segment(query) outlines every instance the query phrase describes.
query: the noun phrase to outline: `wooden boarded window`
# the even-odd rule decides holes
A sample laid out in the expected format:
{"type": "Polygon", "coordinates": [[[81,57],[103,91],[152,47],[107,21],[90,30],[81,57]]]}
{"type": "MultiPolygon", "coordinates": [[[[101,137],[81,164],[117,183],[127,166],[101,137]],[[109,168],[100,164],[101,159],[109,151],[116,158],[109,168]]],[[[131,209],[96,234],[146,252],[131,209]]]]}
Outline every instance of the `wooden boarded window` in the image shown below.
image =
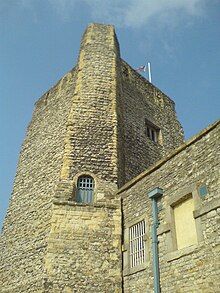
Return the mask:
{"type": "Polygon", "coordinates": [[[192,197],[189,198],[181,202],[173,207],[174,217],[176,236],[177,245],[177,249],[181,249],[198,243],[197,238],[196,224],[195,221],[193,214],[194,208],[194,201],[192,197]]]}
{"type": "Polygon", "coordinates": [[[130,267],[132,268],[141,264],[144,263],[146,254],[146,245],[144,240],[144,236],[146,231],[145,222],[143,219],[142,221],[141,221],[129,228],[129,234],[130,254],[130,267]]]}
{"type": "Polygon", "coordinates": [[[77,185],[77,190],[76,201],[80,203],[91,203],[93,202],[94,192],[94,179],[90,176],[81,176],[78,178],[77,185]]]}

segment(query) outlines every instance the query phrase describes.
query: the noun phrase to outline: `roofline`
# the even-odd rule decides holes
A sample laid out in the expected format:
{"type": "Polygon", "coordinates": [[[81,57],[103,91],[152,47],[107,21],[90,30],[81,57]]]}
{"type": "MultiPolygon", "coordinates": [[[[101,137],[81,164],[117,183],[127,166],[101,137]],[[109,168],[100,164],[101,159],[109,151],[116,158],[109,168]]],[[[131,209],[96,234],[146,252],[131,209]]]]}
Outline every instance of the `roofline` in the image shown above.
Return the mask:
{"type": "Polygon", "coordinates": [[[168,161],[190,146],[202,138],[208,133],[218,126],[220,124],[220,120],[215,121],[215,122],[204,129],[196,135],[191,138],[164,158],[158,161],[146,170],[135,177],[123,186],[118,190],[117,194],[119,194],[123,192],[131,187],[144,178],[158,169],[168,161]]]}
{"type": "Polygon", "coordinates": [[[147,84],[147,85],[152,87],[158,91],[159,92],[163,94],[167,100],[169,100],[175,107],[175,103],[174,100],[173,100],[165,93],[151,82],[150,82],[138,72],[129,64],[122,58],[120,58],[122,62],[123,63],[127,66],[128,66],[131,71],[141,80],[147,84]]]}
{"type": "Polygon", "coordinates": [[[70,73],[71,73],[77,70],[77,65],[75,65],[72,69],[67,72],[57,81],[56,82],[56,83],[39,97],[34,103],[35,106],[37,106],[45,97],[48,93],[56,87],[58,86],[58,85],[61,81],[63,79],[70,73]]]}

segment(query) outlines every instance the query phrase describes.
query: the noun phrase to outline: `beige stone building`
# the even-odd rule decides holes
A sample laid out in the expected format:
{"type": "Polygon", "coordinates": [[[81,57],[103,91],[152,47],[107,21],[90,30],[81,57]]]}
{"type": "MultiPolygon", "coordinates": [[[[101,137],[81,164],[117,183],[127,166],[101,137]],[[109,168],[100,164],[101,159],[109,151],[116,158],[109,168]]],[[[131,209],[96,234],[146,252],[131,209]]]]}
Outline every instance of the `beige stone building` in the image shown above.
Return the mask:
{"type": "Polygon", "coordinates": [[[21,151],[11,199],[1,235],[0,263],[0,292],[100,292],[104,293],[119,292],[219,292],[220,255],[219,236],[220,208],[219,189],[219,122],[215,123],[185,143],[182,128],[176,116],[174,102],[157,88],[141,76],[120,57],[119,45],[113,27],[109,25],[90,24],[83,36],[77,65],[37,101],[33,115],[21,151]]]}

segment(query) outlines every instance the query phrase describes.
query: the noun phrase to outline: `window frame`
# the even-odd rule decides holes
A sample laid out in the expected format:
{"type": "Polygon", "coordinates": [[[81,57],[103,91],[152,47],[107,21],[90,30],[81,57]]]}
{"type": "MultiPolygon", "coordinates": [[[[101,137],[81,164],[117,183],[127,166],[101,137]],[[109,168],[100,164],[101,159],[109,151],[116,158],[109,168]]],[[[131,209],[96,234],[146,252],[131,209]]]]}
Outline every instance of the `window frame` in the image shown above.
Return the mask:
{"type": "Polygon", "coordinates": [[[167,261],[171,261],[178,258],[193,252],[195,249],[203,239],[201,220],[201,218],[199,217],[195,217],[195,212],[201,205],[201,200],[198,193],[197,186],[198,185],[193,185],[188,187],[181,190],[177,190],[175,195],[171,196],[169,200],[168,201],[168,206],[166,214],[166,222],[169,223],[169,227],[166,240],[168,249],[167,254],[167,261]],[[189,198],[191,196],[194,202],[194,208],[193,215],[195,222],[197,238],[197,244],[193,244],[179,249],[177,247],[177,243],[175,225],[174,212],[174,208],[175,206],[189,198]]]}
{"type": "Polygon", "coordinates": [[[146,254],[146,244],[144,240],[146,233],[146,222],[145,220],[141,220],[135,224],[130,227],[129,228],[129,260],[130,268],[133,268],[138,266],[144,263],[145,258],[146,254]]]}
{"type": "Polygon", "coordinates": [[[149,233],[149,226],[148,219],[147,215],[143,216],[136,217],[135,220],[131,221],[126,224],[124,228],[123,239],[122,251],[123,253],[123,275],[126,276],[144,270],[146,270],[149,265],[150,254],[149,249],[150,236],[149,233]],[[139,223],[141,222],[144,221],[145,225],[145,233],[143,236],[143,240],[145,244],[145,253],[143,262],[135,266],[131,267],[131,261],[130,254],[131,256],[130,249],[130,236],[129,234],[130,228],[139,223]]]}
{"type": "Polygon", "coordinates": [[[78,177],[76,183],[76,195],[75,199],[78,204],[92,204],[94,203],[94,199],[95,181],[92,175],[87,174],[83,174],[79,176],[78,177]],[[79,195],[84,197],[88,199],[86,200],[79,200],[79,195]],[[84,195],[80,194],[80,191],[84,191],[83,194],[84,195]],[[91,198],[89,201],[89,197],[91,198]]]}
{"type": "Polygon", "coordinates": [[[179,201],[172,205],[172,209],[173,227],[173,233],[175,233],[174,239],[175,241],[174,245],[176,249],[176,250],[180,251],[179,250],[187,248],[194,245],[197,245],[199,241],[198,240],[198,231],[196,223],[196,219],[194,218],[195,204],[192,193],[189,193],[183,198],[179,201]],[[178,240],[177,223],[177,219],[175,216],[175,208],[179,208],[177,207],[181,204],[188,203],[186,202],[190,199],[191,199],[193,203],[193,207],[192,218],[194,220],[195,226],[195,230],[196,242],[189,244],[183,247],[178,247],[178,240]]]}
{"type": "Polygon", "coordinates": [[[145,119],[145,134],[152,142],[157,144],[161,144],[162,140],[161,136],[161,132],[160,128],[146,118],[145,119]]]}

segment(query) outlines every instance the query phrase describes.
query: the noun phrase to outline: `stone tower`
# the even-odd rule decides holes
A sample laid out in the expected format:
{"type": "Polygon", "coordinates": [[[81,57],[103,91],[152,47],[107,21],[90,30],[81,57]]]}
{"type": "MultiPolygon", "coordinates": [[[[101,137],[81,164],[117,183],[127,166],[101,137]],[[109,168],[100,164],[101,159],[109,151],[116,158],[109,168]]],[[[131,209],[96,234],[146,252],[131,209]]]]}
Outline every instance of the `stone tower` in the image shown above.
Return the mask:
{"type": "Polygon", "coordinates": [[[120,58],[119,46],[113,27],[109,25],[90,24],[83,36],[77,65],[37,101],[32,120],[28,128],[26,137],[21,151],[10,204],[4,224],[1,239],[1,292],[122,292],[121,262],[121,214],[120,199],[115,195],[118,188],[183,142],[182,128],[176,117],[174,102],[141,76],[120,58]]]}

